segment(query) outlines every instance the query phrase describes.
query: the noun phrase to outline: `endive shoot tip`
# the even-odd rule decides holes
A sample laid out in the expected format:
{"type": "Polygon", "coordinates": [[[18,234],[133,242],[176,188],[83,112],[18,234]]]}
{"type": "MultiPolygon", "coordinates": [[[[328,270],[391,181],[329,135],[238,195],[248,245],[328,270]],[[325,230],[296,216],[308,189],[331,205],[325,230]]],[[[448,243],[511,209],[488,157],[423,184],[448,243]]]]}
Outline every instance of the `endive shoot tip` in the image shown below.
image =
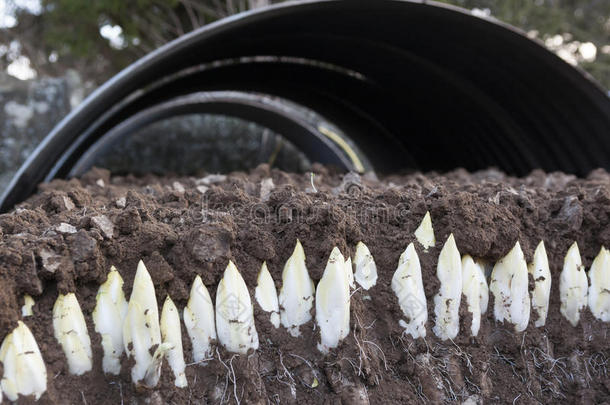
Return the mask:
{"type": "Polygon", "coordinates": [[[534,289],[531,293],[531,305],[537,316],[534,324],[537,328],[545,325],[549,307],[550,292],[551,286],[551,275],[547,255],[543,240],[538,245],[534,253],[534,257],[533,262],[528,265],[528,270],[534,281],[534,289]]]}
{"type": "Polygon", "coordinates": [[[367,246],[362,241],[357,243],[354,261],[356,270],[355,271],[354,278],[356,281],[363,289],[367,290],[375,285],[378,277],[376,265],[374,260],[367,246]]]}
{"type": "Polygon", "coordinates": [[[256,350],[259,345],[258,335],[254,323],[253,308],[248,290],[244,280],[233,262],[229,260],[229,263],[218,286],[216,297],[216,327],[219,341],[228,351],[241,354],[245,354],[251,349],[256,350]]]}
{"type": "Polygon", "coordinates": [[[293,251],[293,256],[300,257],[298,258],[303,258],[304,261],[305,259],[305,255],[303,247],[299,239],[297,239],[296,242],[295,247],[293,251]]]}
{"type": "Polygon", "coordinates": [[[494,296],[494,315],[496,320],[500,322],[508,321],[514,325],[516,332],[520,332],[526,329],[529,321],[530,313],[530,296],[528,290],[528,270],[524,255],[518,241],[515,246],[502,258],[495,264],[491,275],[490,290],[494,296]]]}
{"type": "Polygon", "coordinates": [[[22,321],[18,321],[18,326],[10,333],[5,338],[0,347],[0,361],[3,365],[3,375],[0,385],[7,398],[11,401],[16,401],[19,395],[28,396],[33,395],[37,401],[47,389],[47,375],[46,368],[41,353],[33,335],[27,326],[22,321]]]}
{"type": "Polygon", "coordinates": [[[100,287],[97,293],[96,300],[96,305],[92,315],[96,331],[101,335],[103,351],[103,372],[118,375],[121,368],[120,359],[123,353],[123,332],[122,327],[127,313],[128,305],[123,290],[123,280],[116,268],[112,266],[106,280],[100,287]]]}
{"type": "Polygon", "coordinates": [[[310,277],[305,262],[305,257],[303,249],[298,239],[292,256],[286,262],[282,275],[282,285],[279,295],[279,300],[281,324],[286,328],[294,338],[300,335],[299,327],[311,320],[311,310],[313,306],[313,302],[315,290],[313,282],[310,277]]]}
{"type": "Polygon", "coordinates": [[[560,277],[560,313],[569,321],[572,326],[576,326],[580,319],[580,314],[582,310],[587,304],[588,284],[587,276],[584,269],[578,247],[575,241],[569,249],[564,260],[564,265],[560,277]]]}
{"type": "Polygon", "coordinates": [[[123,343],[128,356],[134,358],[135,362],[131,372],[132,381],[137,384],[146,378],[145,384],[150,386],[147,381],[152,381],[150,375],[150,368],[154,368],[151,350],[156,347],[159,351],[161,341],[158,308],[153,282],[143,262],[140,260],[136,273],[125,319],[123,326],[123,343]]]}
{"type": "Polygon", "coordinates": [[[55,303],[53,310],[53,320],[54,336],[61,346],[67,359],[70,374],[81,375],[92,369],[92,356],[91,343],[82,311],[74,293],[69,293],[65,295],[60,294],[55,303]]]}
{"type": "Polygon", "coordinates": [[[436,318],[433,330],[436,335],[443,340],[452,339],[456,337],[459,330],[459,310],[462,292],[462,277],[461,258],[455,242],[453,234],[450,234],[439,255],[437,267],[437,276],[440,282],[440,287],[439,291],[434,298],[434,309],[436,318]]]}
{"type": "Polygon", "coordinates": [[[472,316],[471,331],[472,336],[477,336],[480,327],[481,315],[486,311],[488,303],[488,297],[489,291],[483,268],[468,255],[464,255],[462,259],[462,293],[466,298],[468,309],[472,316]]]}
{"type": "Polygon", "coordinates": [[[347,276],[350,288],[355,289],[355,282],[354,277],[353,266],[352,261],[350,256],[349,255],[345,261],[345,269],[347,276]]]}
{"type": "Polygon", "coordinates": [[[428,318],[427,305],[423,285],[420,262],[413,243],[410,243],[400,257],[397,269],[394,274],[391,283],[392,289],[397,297],[401,309],[407,320],[402,320],[398,322],[405,329],[405,333],[409,334],[414,338],[424,338],[426,334],[425,326],[428,318]]]}
{"type": "Polygon", "coordinates": [[[162,309],[160,324],[161,333],[163,342],[171,346],[165,355],[174,374],[175,378],[175,386],[182,388],[187,387],[187,382],[185,374],[185,364],[183,352],[181,329],[179,311],[169,296],[167,296],[162,309]]]}
{"type": "Polygon", "coordinates": [[[270,312],[270,321],[276,329],[279,327],[280,323],[279,307],[277,291],[274,282],[265,262],[263,262],[257,280],[257,286],[255,290],[255,297],[261,308],[266,312],[270,312]]]}
{"type": "Polygon", "coordinates": [[[350,310],[350,297],[349,282],[347,274],[345,270],[345,259],[337,247],[334,247],[331,253],[322,277],[318,284],[316,292],[316,321],[320,329],[321,342],[318,345],[318,349],[324,353],[328,352],[329,349],[337,347],[340,341],[346,337],[349,332],[350,310]]]}
{"type": "Polygon", "coordinates": [[[604,322],[610,322],[610,252],[603,246],[593,262],[589,274],[590,284],[588,301],[591,312],[596,318],[604,322]]]}
{"type": "Polygon", "coordinates": [[[193,362],[200,362],[211,356],[212,352],[212,343],[217,339],[216,330],[214,309],[210,295],[198,274],[193,283],[187,305],[184,309],[184,323],[192,344],[193,362]]]}
{"type": "Polygon", "coordinates": [[[28,294],[24,294],[24,304],[22,307],[22,317],[33,316],[33,307],[35,303],[34,299],[28,294]]]}
{"type": "Polygon", "coordinates": [[[429,248],[434,246],[436,242],[432,225],[430,214],[427,211],[421,223],[414,233],[418,242],[423,246],[426,251],[429,248]]]}

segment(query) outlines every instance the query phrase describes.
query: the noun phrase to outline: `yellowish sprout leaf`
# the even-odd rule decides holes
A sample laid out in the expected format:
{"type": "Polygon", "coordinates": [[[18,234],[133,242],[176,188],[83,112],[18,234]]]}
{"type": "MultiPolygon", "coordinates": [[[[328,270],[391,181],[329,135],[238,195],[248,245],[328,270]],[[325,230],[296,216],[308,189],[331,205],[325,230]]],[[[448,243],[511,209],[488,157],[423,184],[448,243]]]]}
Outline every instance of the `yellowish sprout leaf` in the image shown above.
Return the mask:
{"type": "Polygon", "coordinates": [[[270,321],[276,329],[280,326],[279,308],[278,297],[276,288],[274,282],[265,262],[263,262],[257,280],[257,286],[255,290],[255,298],[263,310],[270,313],[270,321]]]}
{"type": "Polygon", "coordinates": [[[250,349],[257,350],[259,345],[258,335],[254,323],[253,308],[248,290],[244,280],[233,262],[230,261],[218,286],[216,297],[216,328],[219,341],[228,351],[241,354],[246,354],[250,349]]]}
{"type": "Polygon", "coordinates": [[[534,289],[531,293],[531,305],[537,316],[537,318],[534,323],[536,327],[541,327],[545,325],[548,312],[551,286],[551,275],[544,243],[542,240],[538,245],[534,253],[534,259],[532,263],[528,265],[528,270],[534,281],[534,289]]]}
{"type": "Polygon", "coordinates": [[[33,335],[29,329],[22,321],[18,321],[18,326],[10,333],[5,338],[0,348],[0,361],[3,365],[3,376],[0,384],[4,393],[10,401],[16,401],[19,395],[28,396],[33,395],[37,401],[47,389],[47,375],[46,368],[41,353],[33,335]]]}
{"type": "Polygon", "coordinates": [[[123,290],[123,280],[121,276],[114,266],[112,266],[106,280],[99,288],[96,298],[96,306],[92,315],[95,326],[95,330],[101,335],[104,354],[103,357],[103,372],[118,375],[121,368],[120,360],[123,353],[123,324],[127,313],[128,305],[123,290]]]}
{"type": "Polygon", "coordinates": [[[355,284],[353,266],[352,261],[350,256],[349,255],[345,261],[345,269],[350,287],[350,288],[355,289],[355,284]]]}
{"type": "Polygon", "coordinates": [[[183,352],[180,318],[179,313],[177,308],[169,296],[167,296],[162,309],[160,324],[161,333],[163,342],[172,345],[165,354],[169,365],[173,372],[175,377],[175,386],[182,388],[187,387],[187,382],[185,374],[185,364],[183,352]]]}
{"type": "Polygon", "coordinates": [[[350,317],[350,293],[348,276],[345,270],[345,260],[339,249],[335,247],[332,251],[322,277],[318,284],[316,292],[316,322],[320,329],[321,342],[318,345],[318,349],[324,353],[328,352],[329,349],[337,347],[340,341],[348,335],[350,329],[349,325],[350,317]]]}
{"type": "Polygon", "coordinates": [[[440,253],[437,266],[437,276],[440,281],[440,289],[434,298],[434,309],[436,318],[433,332],[442,340],[452,339],[456,337],[459,330],[459,308],[461,300],[462,290],[462,279],[461,258],[454,239],[453,234],[451,234],[445,243],[440,253]]]}
{"type": "Polygon", "coordinates": [[[35,301],[34,300],[29,294],[25,294],[24,297],[24,304],[22,307],[22,317],[33,316],[33,306],[35,305],[35,301]]]}
{"type": "Polygon", "coordinates": [[[423,285],[420,261],[414,246],[411,242],[406,249],[401,255],[399,261],[398,266],[393,276],[391,285],[403,313],[407,319],[399,321],[405,332],[409,334],[414,338],[423,338],[427,335],[425,326],[428,318],[427,304],[423,285]]]}
{"type": "Polygon", "coordinates": [[[579,250],[576,242],[574,242],[566,254],[562,271],[560,275],[560,312],[573,326],[577,325],[580,319],[580,314],[587,304],[588,286],[587,276],[581,261],[579,250]]]}
{"type": "Polygon", "coordinates": [[[310,277],[305,262],[305,255],[301,244],[298,239],[293,253],[286,263],[282,275],[282,285],[279,295],[279,300],[281,324],[286,328],[292,336],[296,337],[300,335],[300,326],[310,321],[315,290],[313,282],[310,277]]]}
{"type": "Polygon", "coordinates": [[[529,321],[530,313],[530,296],[528,290],[528,270],[524,255],[520,247],[519,241],[516,243],[509,253],[497,262],[492,271],[491,280],[489,288],[494,296],[494,315],[497,321],[502,322],[506,321],[513,324],[516,332],[520,332],[526,329],[529,321]]]}
{"type": "Polygon", "coordinates": [[[589,306],[592,313],[596,318],[604,322],[610,322],[610,252],[603,246],[593,262],[589,274],[590,283],[589,294],[589,306]]]}
{"type": "Polygon", "coordinates": [[[489,292],[488,287],[483,268],[468,255],[464,255],[462,259],[462,293],[466,298],[468,309],[472,316],[471,327],[471,332],[472,336],[477,336],[480,328],[481,316],[487,309],[489,292]]]}
{"type": "Polygon", "coordinates": [[[434,246],[436,242],[432,225],[430,214],[428,211],[425,215],[419,226],[414,233],[418,242],[423,246],[426,251],[429,248],[434,246]]]}
{"type": "Polygon", "coordinates": [[[189,301],[184,309],[184,323],[192,344],[193,362],[200,362],[211,357],[212,351],[211,345],[217,339],[214,309],[210,295],[198,274],[193,283],[190,293],[189,301]]]}
{"type": "Polygon", "coordinates": [[[92,369],[92,356],[91,343],[82,311],[74,293],[69,293],[65,295],[60,294],[55,303],[53,310],[53,324],[55,337],[61,346],[67,359],[70,374],[81,375],[92,369]]]}
{"type": "Polygon", "coordinates": [[[132,381],[137,384],[144,380],[149,370],[153,365],[153,356],[150,351],[156,347],[160,347],[161,341],[158,308],[153,282],[143,262],[139,261],[123,327],[123,341],[127,355],[136,361],[131,371],[132,381]]]}
{"type": "Polygon", "coordinates": [[[354,261],[355,269],[354,279],[364,290],[368,290],[375,285],[378,277],[376,265],[374,260],[367,246],[362,241],[357,243],[354,261]]]}

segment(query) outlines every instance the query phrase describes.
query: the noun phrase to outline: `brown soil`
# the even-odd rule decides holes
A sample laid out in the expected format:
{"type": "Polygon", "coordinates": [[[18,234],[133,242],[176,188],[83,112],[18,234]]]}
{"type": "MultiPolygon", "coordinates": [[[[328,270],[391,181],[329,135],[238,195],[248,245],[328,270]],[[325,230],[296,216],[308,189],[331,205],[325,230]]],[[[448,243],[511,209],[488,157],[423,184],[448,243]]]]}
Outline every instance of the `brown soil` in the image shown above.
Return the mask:
{"type": "MultiPolygon", "coordinates": [[[[25,292],[35,298],[34,316],[24,319],[35,335],[48,368],[48,389],[39,402],[59,404],[146,403],[156,404],[223,403],[375,404],[428,402],[507,403],[550,403],[562,400],[568,403],[610,403],[609,325],[593,319],[587,309],[578,327],[572,327],[559,313],[558,275],[568,246],[576,239],[587,269],[601,245],[610,246],[610,175],[596,170],[586,179],[536,172],[523,179],[509,178],[494,170],[471,174],[459,170],[445,175],[417,174],[376,179],[342,175],[314,164],[316,193],[309,175],[292,175],[260,166],[249,174],[235,173],[207,184],[194,178],[114,177],[102,170],[94,170],[81,179],[41,185],[39,193],[8,214],[0,215],[0,337],[16,326],[25,292]],[[155,283],[159,304],[169,293],[179,308],[184,308],[194,276],[199,273],[214,299],[216,286],[230,258],[237,264],[253,294],[260,265],[265,259],[279,289],[283,267],[298,237],[303,242],[310,274],[317,283],[333,246],[338,246],[344,254],[353,254],[357,241],[364,241],[374,256],[379,272],[378,284],[366,293],[359,289],[352,297],[351,332],[337,350],[325,356],[316,350],[317,337],[312,322],[304,327],[302,338],[292,338],[283,328],[274,329],[255,302],[255,316],[261,347],[249,356],[235,356],[220,349],[208,364],[187,366],[188,389],[175,388],[171,371],[164,365],[162,380],[155,390],[136,390],[130,380],[126,359],[120,377],[106,376],[101,372],[101,345],[91,320],[97,290],[111,265],[117,266],[125,280],[125,291],[128,297],[138,261],[143,258],[155,283]],[[433,297],[439,285],[435,273],[438,252],[451,231],[461,253],[493,262],[508,252],[518,239],[529,262],[540,239],[545,241],[553,275],[551,306],[546,328],[534,328],[533,319],[525,333],[515,333],[510,325],[497,324],[492,317],[492,298],[478,337],[469,337],[469,318],[464,316],[457,340],[442,343],[433,334],[433,297]],[[397,321],[403,317],[389,284],[401,253],[414,238],[413,232],[428,209],[431,214],[438,245],[425,253],[418,244],[429,311],[426,340],[403,335],[397,321]],[[86,316],[94,348],[94,370],[80,377],[69,376],[65,358],[52,333],[52,306],[59,292],[75,292],[86,316]],[[262,179],[272,178],[275,186],[269,194],[260,188],[262,179]],[[113,226],[105,228],[102,214],[113,226]]],[[[186,361],[190,362],[190,342],[182,327],[186,361]]]]}

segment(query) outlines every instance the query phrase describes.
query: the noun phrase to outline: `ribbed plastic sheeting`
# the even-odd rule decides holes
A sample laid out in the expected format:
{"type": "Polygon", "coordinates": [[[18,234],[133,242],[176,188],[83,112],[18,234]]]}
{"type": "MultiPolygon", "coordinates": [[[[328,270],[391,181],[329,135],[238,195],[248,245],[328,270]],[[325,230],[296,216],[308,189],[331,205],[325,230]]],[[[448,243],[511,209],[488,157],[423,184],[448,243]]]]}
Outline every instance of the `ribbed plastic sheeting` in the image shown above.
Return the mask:
{"type": "MultiPolygon", "coordinates": [[[[432,3],[388,0],[362,1],[338,0],[287,3],[227,18],[179,38],[130,66],[106,83],[54,129],[16,175],[3,197],[1,211],[5,211],[31,194],[39,182],[68,175],[90,146],[122,123],[139,114],[196,92],[232,91],[281,98],[318,114],[337,129],[339,141],[354,146],[369,169],[385,172],[407,169],[444,171],[461,166],[470,170],[494,166],[513,174],[525,174],[533,169],[558,170],[584,175],[596,167],[610,168],[610,99],[594,81],[518,31],[496,21],[482,19],[460,9],[432,3]]],[[[312,161],[326,153],[311,146],[308,135],[298,131],[298,135],[281,133],[298,146],[305,146],[312,161]]],[[[340,158],[325,159],[353,170],[352,159],[343,165],[340,158]]]]}

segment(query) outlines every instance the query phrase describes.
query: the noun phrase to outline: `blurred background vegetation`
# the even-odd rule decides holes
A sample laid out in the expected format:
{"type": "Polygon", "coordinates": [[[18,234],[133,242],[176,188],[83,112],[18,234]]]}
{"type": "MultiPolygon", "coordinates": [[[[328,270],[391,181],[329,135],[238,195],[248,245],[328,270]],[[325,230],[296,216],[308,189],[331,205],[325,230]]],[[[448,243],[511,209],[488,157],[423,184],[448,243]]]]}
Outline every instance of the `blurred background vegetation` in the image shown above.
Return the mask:
{"type": "MultiPolygon", "coordinates": [[[[59,76],[69,69],[75,69],[83,79],[94,87],[102,83],[121,69],[150,51],[183,34],[228,15],[278,2],[273,0],[11,0],[0,0],[0,69],[22,79],[44,76],[59,76]]],[[[466,8],[479,15],[493,17],[521,28],[530,36],[537,38],[569,63],[580,66],[594,76],[605,88],[610,88],[610,0],[446,0],[443,2],[466,8]]]]}

